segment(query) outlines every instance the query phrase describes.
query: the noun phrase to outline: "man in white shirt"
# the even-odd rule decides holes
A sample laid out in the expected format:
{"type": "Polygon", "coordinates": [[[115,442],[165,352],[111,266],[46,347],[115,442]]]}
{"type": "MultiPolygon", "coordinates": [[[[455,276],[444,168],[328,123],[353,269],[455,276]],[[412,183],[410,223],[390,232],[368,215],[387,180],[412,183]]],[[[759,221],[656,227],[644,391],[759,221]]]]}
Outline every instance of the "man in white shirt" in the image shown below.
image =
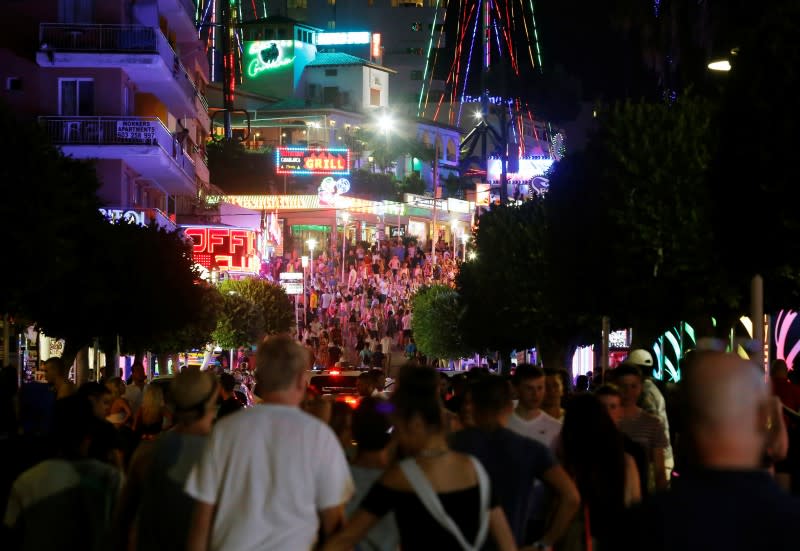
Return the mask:
{"type": "Polygon", "coordinates": [[[513,382],[517,394],[518,404],[508,423],[508,428],[519,434],[536,440],[554,450],[562,426],[561,422],[541,410],[545,394],[545,374],[541,368],[528,364],[519,364],[515,372],[513,382]]]}
{"type": "Polygon", "coordinates": [[[256,355],[256,382],[262,404],[223,419],[214,428],[202,457],[189,476],[184,490],[196,501],[187,549],[191,551],[244,551],[266,549],[307,550],[313,547],[321,524],[321,534],[326,537],[338,529],[344,519],[344,505],[352,495],[353,483],[343,451],[335,435],[328,426],[298,408],[306,393],[307,351],[288,337],[273,337],[261,344],[256,355]]]}

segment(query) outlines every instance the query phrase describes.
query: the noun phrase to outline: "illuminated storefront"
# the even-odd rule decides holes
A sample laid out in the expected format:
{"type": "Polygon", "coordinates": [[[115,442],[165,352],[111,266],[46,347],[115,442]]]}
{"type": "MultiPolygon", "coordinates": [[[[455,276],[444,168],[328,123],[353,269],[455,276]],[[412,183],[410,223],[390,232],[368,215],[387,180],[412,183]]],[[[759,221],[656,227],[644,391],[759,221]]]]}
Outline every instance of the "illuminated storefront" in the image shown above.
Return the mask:
{"type": "Polygon", "coordinates": [[[258,253],[256,232],[248,228],[240,228],[221,226],[182,226],[185,235],[193,240],[193,258],[196,263],[211,271],[227,272],[232,275],[237,274],[256,274],[260,271],[261,261],[258,253]]]}

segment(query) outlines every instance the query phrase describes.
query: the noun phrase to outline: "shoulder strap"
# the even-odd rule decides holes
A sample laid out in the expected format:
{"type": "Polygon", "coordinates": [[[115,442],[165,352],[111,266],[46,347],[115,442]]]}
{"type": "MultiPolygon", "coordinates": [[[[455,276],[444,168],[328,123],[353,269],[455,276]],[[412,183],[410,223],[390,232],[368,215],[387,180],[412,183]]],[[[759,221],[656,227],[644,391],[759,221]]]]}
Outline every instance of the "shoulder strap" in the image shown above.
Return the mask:
{"type": "MultiPolygon", "coordinates": [[[[485,539],[488,526],[488,478],[480,465],[475,466],[478,477],[481,499],[481,508],[479,516],[480,524],[475,545],[469,545],[458,526],[447,513],[424,473],[413,458],[400,461],[399,465],[404,474],[425,508],[440,525],[452,534],[464,551],[475,551],[481,547],[485,539]]],[[[473,457],[473,464],[478,463],[473,457]]]]}

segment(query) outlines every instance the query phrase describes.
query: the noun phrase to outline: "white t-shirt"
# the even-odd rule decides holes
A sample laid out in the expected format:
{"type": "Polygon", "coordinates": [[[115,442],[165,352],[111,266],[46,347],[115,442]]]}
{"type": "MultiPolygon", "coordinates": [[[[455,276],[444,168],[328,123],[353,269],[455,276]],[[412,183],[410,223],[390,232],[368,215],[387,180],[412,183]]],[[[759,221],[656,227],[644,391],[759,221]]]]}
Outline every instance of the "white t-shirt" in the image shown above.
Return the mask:
{"type": "Polygon", "coordinates": [[[543,411],[540,411],[539,415],[535,418],[529,421],[522,418],[515,412],[510,417],[507,428],[521,435],[535,440],[543,444],[553,450],[562,427],[562,423],[543,411]]]}
{"type": "Polygon", "coordinates": [[[192,497],[207,504],[215,504],[217,509],[212,528],[210,550],[242,551],[275,549],[310,550],[316,539],[319,526],[318,511],[347,503],[353,492],[353,481],[342,449],[332,430],[325,424],[295,407],[267,404],[243,410],[221,420],[212,431],[202,457],[189,476],[184,490],[192,497]]]}
{"type": "Polygon", "coordinates": [[[384,336],[380,341],[383,355],[387,355],[391,354],[391,349],[392,341],[391,337],[387,336],[384,336]]]}

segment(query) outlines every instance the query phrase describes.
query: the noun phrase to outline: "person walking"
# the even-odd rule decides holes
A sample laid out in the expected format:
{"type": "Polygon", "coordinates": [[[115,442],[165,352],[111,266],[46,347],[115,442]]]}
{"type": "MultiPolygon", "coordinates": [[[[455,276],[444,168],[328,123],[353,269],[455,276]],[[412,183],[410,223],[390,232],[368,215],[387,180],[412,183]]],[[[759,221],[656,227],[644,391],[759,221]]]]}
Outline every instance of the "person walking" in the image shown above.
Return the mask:
{"type": "Polygon", "coordinates": [[[186,493],[194,499],[194,509],[187,547],[188,551],[242,551],[254,549],[311,549],[319,535],[326,539],[341,526],[344,518],[344,506],[353,493],[353,483],[344,454],[332,430],[326,424],[299,409],[307,389],[306,371],[309,360],[306,350],[289,337],[277,336],[264,341],[257,349],[255,379],[261,404],[225,418],[217,424],[198,464],[192,469],[185,486],[186,493]]]}

